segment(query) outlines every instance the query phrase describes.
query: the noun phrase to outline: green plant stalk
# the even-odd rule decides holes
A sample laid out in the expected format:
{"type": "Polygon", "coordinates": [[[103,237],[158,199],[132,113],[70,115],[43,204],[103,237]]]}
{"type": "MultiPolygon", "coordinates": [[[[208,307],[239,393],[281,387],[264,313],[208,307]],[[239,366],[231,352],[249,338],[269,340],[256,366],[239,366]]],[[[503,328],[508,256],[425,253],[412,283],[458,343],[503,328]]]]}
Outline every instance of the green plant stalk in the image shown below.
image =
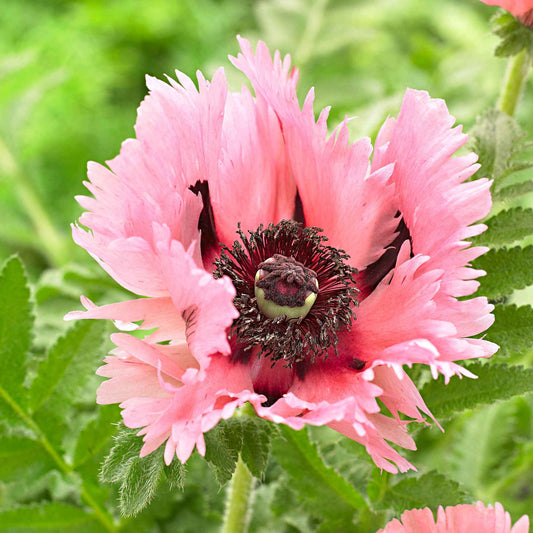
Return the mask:
{"type": "Polygon", "coordinates": [[[56,230],[45,208],[30,183],[25,176],[6,145],[1,139],[0,141],[0,160],[2,160],[2,166],[0,172],[5,174],[12,182],[21,202],[26,214],[30,219],[35,230],[40,240],[40,244],[50,265],[57,268],[67,263],[68,259],[68,253],[65,246],[65,240],[56,230]]]}
{"type": "Polygon", "coordinates": [[[226,504],[226,508],[222,533],[244,533],[247,531],[251,513],[249,508],[251,503],[255,481],[253,477],[240,457],[239,458],[237,464],[231,483],[226,504]]]}
{"type": "MultiPolygon", "coordinates": [[[[244,463],[241,457],[239,457],[231,482],[227,496],[222,533],[245,533],[248,529],[249,522],[251,517],[251,506],[253,499],[255,480],[244,463]]],[[[246,403],[237,414],[237,416],[255,416],[255,410],[251,404],[246,403]]]]}
{"type": "Polygon", "coordinates": [[[528,53],[525,49],[516,55],[510,58],[507,68],[497,108],[511,116],[514,115],[522,90],[531,69],[531,61],[528,53]]]}
{"type": "MultiPolygon", "coordinates": [[[[34,433],[38,438],[39,443],[50,456],[64,474],[68,476],[75,473],[71,465],[67,464],[52,446],[48,439],[39,426],[10,395],[4,388],[0,387],[0,396],[34,433]]],[[[82,484],[81,493],[81,498],[92,508],[96,518],[109,533],[115,533],[118,529],[106,512],[99,505],[82,484]]]]}

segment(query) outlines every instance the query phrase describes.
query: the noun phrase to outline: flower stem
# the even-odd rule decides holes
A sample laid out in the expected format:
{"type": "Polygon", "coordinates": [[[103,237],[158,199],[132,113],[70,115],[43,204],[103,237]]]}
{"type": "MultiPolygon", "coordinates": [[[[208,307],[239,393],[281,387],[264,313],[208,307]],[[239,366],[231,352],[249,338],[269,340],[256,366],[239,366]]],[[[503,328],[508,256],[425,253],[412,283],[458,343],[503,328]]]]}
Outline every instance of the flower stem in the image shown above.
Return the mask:
{"type": "MultiPolygon", "coordinates": [[[[244,533],[248,530],[249,521],[251,517],[251,506],[253,499],[253,492],[255,480],[244,463],[240,455],[234,472],[227,497],[222,533],[244,533]]],[[[238,411],[237,416],[255,416],[255,410],[251,404],[247,403],[238,411]]]]}
{"type": "Polygon", "coordinates": [[[226,508],[222,533],[246,533],[250,517],[249,508],[252,500],[253,490],[255,480],[240,457],[239,457],[235,471],[233,475],[226,504],[226,508]]]}
{"type": "Polygon", "coordinates": [[[57,232],[48,212],[30,182],[20,168],[11,152],[5,143],[0,138],[0,175],[4,175],[11,179],[18,195],[21,203],[25,210],[25,214],[29,217],[40,242],[41,249],[46,257],[50,265],[57,268],[68,262],[69,257],[64,236],[57,232]]]}
{"type": "Polygon", "coordinates": [[[512,117],[516,111],[517,104],[531,68],[531,63],[529,55],[526,48],[516,55],[510,58],[507,68],[498,104],[498,108],[512,117]]]}

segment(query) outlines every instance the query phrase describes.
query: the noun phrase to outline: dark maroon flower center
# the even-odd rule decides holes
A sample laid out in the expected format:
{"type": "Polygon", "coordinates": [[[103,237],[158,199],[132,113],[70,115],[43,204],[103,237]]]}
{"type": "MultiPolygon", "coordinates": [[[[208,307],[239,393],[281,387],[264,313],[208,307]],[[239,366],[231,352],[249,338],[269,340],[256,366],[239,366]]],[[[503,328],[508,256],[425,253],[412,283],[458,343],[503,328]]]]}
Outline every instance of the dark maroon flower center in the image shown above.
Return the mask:
{"type": "Polygon", "coordinates": [[[355,317],[353,309],[358,304],[354,278],[356,271],[346,263],[348,258],[344,251],[325,245],[326,239],[318,228],[304,227],[295,221],[283,221],[276,225],[271,224],[266,228],[260,226],[256,231],[245,234],[241,229],[237,233],[241,239],[235,241],[232,248],[224,247],[220,257],[215,260],[214,277],[226,275],[231,279],[237,291],[234,303],[240,315],[233,323],[230,334],[235,359],[246,363],[252,353],[270,358],[273,363],[282,359],[289,368],[296,363],[313,363],[316,357],[327,357],[329,350],[336,350],[339,330],[348,328],[355,317]],[[281,307],[273,314],[260,303],[263,295],[268,304],[281,307]],[[290,309],[304,308],[305,312],[290,316],[290,309]],[[257,289],[262,291],[261,295],[256,294],[257,289]]]}

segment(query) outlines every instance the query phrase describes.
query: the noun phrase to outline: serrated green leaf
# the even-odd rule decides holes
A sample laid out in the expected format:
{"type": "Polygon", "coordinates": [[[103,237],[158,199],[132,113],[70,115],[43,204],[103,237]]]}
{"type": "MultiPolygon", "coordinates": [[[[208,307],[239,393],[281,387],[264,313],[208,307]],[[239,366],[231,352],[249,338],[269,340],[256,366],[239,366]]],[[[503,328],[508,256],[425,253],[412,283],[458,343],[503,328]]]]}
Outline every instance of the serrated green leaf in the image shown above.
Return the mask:
{"type": "Polygon", "coordinates": [[[406,509],[430,507],[434,512],[441,504],[443,507],[456,505],[462,503],[469,503],[473,500],[466,492],[461,489],[458,483],[435,471],[432,471],[416,477],[400,478],[398,482],[388,487],[384,495],[380,505],[384,508],[391,508],[398,512],[404,511],[406,509]]]}
{"type": "Polygon", "coordinates": [[[476,123],[469,134],[470,140],[469,144],[473,151],[477,153],[482,167],[481,174],[497,181],[505,176],[512,169],[512,157],[522,149],[522,141],[524,134],[516,121],[504,112],[496,109],[489,109],[477,118],[476,123]]]}
{"type": "Polygon", "coordinates": [[[33,505],[22,506],[12,509],[0,511],[0,529],[11,529],[18,528],[26,530],[30,528],[54,530],[55,531],[60,528],[73,528],[88,522],[93,522],[94,517],[83,510],[77,507],[61,503],[46,502],[33,505]]]}
{"type": "Polygon", "coordinates": [[[261,478],[266,468],[269,452],[271,432],[271,428],[268,422],[254,416],[241,416],[221,421],[209,432],[205,435],[206,443],[206,459],[212,466],[218,481],[222,485],[228,482],[233,474],[239,454],[254,477],[261,478]]]}
{"type": "Polygon", "coordinates": [[[168,482],[171,488],[176,489],[183,489],[184,487],[186,471],[186,467],[176,460],[175,459],[172,463],[164,468],[164,472],[168,482]]]}
{"type": "Polygon", "coordinates": [[[26,398],[26,392],[23,385],[26,373],[26,358],[31,343],[33,322],[32,309],[30,302],[30,294],[23,265],[17,257],[13,257],[6,262],[0,275],[0,331],[0,392],[5,401],[9,402],[6,395],[20,405],[24,405],[26,398]]]}
{"type": "Polygon", "coordinates": [[[77,441],[74,456],[73,463],[74,469],[92,457],[105,446],[116,431],[116,422],[120,419],[119,411],[116,405],[107,405],[98,407],[97,417],[91,420],[85,428],[81,432],[77,441]]]}
{"type": "Polygon", "coordinates": [[[494,299],[511,294],[516,289],[523,289],[533,283],[533,246],[515,247],[509,249],[505,248],[490,251],[474,261],[474,268],[485,270],[487,275],[478,279],[481,285],[478,291],[481,295],[494,299]]]}
{"type": "Polygon", "coordinates": [[[264,419],[252,417],[241,417],[236,420],[240,420],[242,435],[242,446],[241,455],[244,462],[252,474],[258,478],[262,477],[266,469],[270,449],[271,431],[271,425],[264,419]]]}
{"type": "Polygon", "coordinates": [[[515,55],[524,49],[533,50],[533,32],[527,27],[507,12],[503,12],[495,15],[491,20],[493,27],[493,32],[502,39],[495,49],[495,55],[499,57],[507,57],[515,55]]]}
{"type": "Polygon", "coordinates": [[[474,363],[467,366],[468,370],[477,376],[476,380],[467,378],[459,379],[455,376],[446,387],[440,379],[429,382],[422,388],[421,393],[426,400],[429,408],[436,418],[447,418],[459,412],[476,407],[480,405],[506,399],[533,391],[533,369],[503,364],[490,364],[474,363]]]}
{"type": "Polygon", "coordinates": [[[513,199],[518,198],[526,194],[533,192],[533,180],[529,180],[531,181],[526,181],[507,186],[493,192],[493,194],[496,198],[504,201],[513,199]]]}
{"type": "Polygon", "coordinates": [[[25,476],[28,482],[35,476],[39,476],[48,470],[56,466],[40,444],[32,439],[12,437],[2,437],[0,440],[0,478],[4,481],[8,481],[21,475],[25,476]],[[30,468],[34,463],[37,468],[30,468]],[[32,475],[30,477],[30,470],[32,475]]]}
{"type": "Polygon", "coordinates": [[[109,483],[121,482],[126,478],[130,463],[138,458],[143,444],[141,437],[137,436],[137,431],[129,429],[123,427],[114,439],[114,444],[102,465],[100,473],[101,481],[109,483]]]}
{"type": "Polygon", "coordinates": [[[503,305],[496,305],[494,312],[495,322],[487,332],[486,338],[500,346],[499,354],[503,355],[507,355],[524,352],[533,347],[533,309],[529,306],[524,306],[518,307],[514,305],[505,306],[503,305]]]}
{"type": "Polygon", "coordinates": [[[325,464],[319,454],[316,445],[310,441],[306,430],[295,431],[282,425],[279,431],[283,439],[275,439],[273,445],[273,452],[277,460],[290,478],[291,487],[296,491],[298,498],[305,506],[309,512],[318,518],[326,520],[336,520],[341,519],[346,525],[351,524],[356,512],[368,508],[364,499],[345,479],[332,468],[325,464]]]}
{"type": "Polygon", "coordinates": [[[222,486],[226,484],[231,478],[235,470],[240,450],[242,447],[242,436],[240,432],[224,431],[224,427],[223,420],[211,430],[204,435],[206,444],[206,449],[205,458],[213,468],[217,481],[222,486]]]}
{"type": "Polygon", "coordinates": [[[510,402],[489,405],[482,409],[469,413],[461,430],[454,440],[451,456],[451,467],[454,477],[470,490],[477,494],[487,488],[491,482],[499,479],[508,472],[513,456],[512,447],[507,446],[515,440],[514,430],[515,426],[513,415],[514,407],[510,402]]]}
{"type": "Polygon", "coordinates": [[[57,448],[61,448],[63,437],[69,429],[69,416],[73,406],[80,405],[85,400],[84,395],[88,394],[87,400],[92,404],[94,400],[94,393],[97,383],[95,371],[103,356],[103,344],[107,325],[101,321],[79,321],[66,335],[59,339],[49,352],[48,358],[39,365],[37,376],[32,384],[30,391],[32,402],[34,409],[33,418],[46,434],[49,441],[57,448]]]}
{"type": "Polygon", "coordinates": [[[119,504],[122,515],[127,517],[136,515],[149,504],[153,497],[159,484],[164,466],[162,448],[158,448],[160,449],[145,457],[132,460],[129,467],[120,489],[120,500],[119,504]]]}
{"type": "MultiPolygon", "coordinates": [[[[162,473],[165,468],[162,447],[145,457],[141,458],[139,456],[142,445],[142,439],[136,435],[137,430],[123,429],[115,438],[115,443],[108,456],[103,463],[100,475],[102,481],[112,483],[121,482],[119,505],[121,512],[124,516],[135,516],[150,503],[160,482],[162,473]]],[[[183,486],[184,469],[173,468],[173,482],[177,482],[176,470],[180,470],[180,479],[179,483],[183,486]]]]}
{"type": "Polygon", "coordinates": [[[475,244],[487,245],[492,247],[505,245],[525,238],[533,233],[533,209],[517,207],[499,213],[486,221],[488,228],[485,232],[475,239],[475,244]]]}
{"type": "Polygon", "coordinates": [[[59,404],[71,405],[79,392],[78,385],[87,379],[80,371],[83,361],[89,359],[92,366],[96,357],[100,358],[105,324],[97,321],[78,321],[64,336],[60,337],[48,352],[45,359],[39,364],[37,374],[30,388],[31,407],[32,411],[36,411],[48,400],[53,396],[52,401],[59,404]],[[76,369],[71,369],[71,364],[76,369]]]}

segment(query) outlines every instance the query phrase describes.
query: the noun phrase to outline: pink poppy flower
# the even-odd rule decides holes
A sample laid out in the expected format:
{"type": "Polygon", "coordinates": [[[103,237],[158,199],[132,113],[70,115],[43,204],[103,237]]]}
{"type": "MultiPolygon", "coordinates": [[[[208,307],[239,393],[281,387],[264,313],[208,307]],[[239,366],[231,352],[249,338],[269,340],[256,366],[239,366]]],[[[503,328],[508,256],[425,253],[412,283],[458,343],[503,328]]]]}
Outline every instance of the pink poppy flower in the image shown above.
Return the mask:
{"type": "Polygon", "coordinates": [[[481,501],[474,505],[460,505],[443,508],[439,506],[436,523],[430,508],[406,510],[401,516],[401,520],[395,519],[388,523],[385,528],[378,531],[378,533],[503,533],[529,533],[529,518],[524,514],[511,528],[511,516],[505,511],[500,503],[496,503],[494,508],[491,504],[486,507],[481,501]]]}
{"type": "Polygon", "coordinates": [[[498,6],[510,12],[524,24],[529,26],[533,26],[533,0],[480,0],[488,5],[494,6],[498,6]]]}
{"type": "Polygon", "coordinates": [[[414,450],[415,446],[399,413],[422,422],[431,414],[403,366],[418,363],[428,364],[435,376],[472,375],[454,361],[493,355],[498,347],[484,340],[468,338],[484,331],[494,321],[486,298],[461,299],[477,290],[479,272],[467,265],[487,249],[472,246],[465,240],[484,231],[484,224],[470,225],[490,212],[489,180],[466,181],[478,168],[475,154],[451,157],[467,140],[441,100],[431,99],[426,92],[407,90],[398,119],[388,119],[379,133],[370,165],[371,145],[369,138],[349,143],[346,120],[329,136],[327,129],[328,108],[315,120],[312,89],[301,108],[296,97],[297,71],[277,51],[273,59],[264,43],[259,43],[255,55],[248,41],[240,39],[242,53],[230,61],[248,77],[255,91],[228,92],[223,69],[218,70],[210,83],[198,72],[198,87],[182,73],[165,83],[148,76],[149,94],[139,107],[135,139],[127,140],[108,168],[90,162],[88,188],[94,197],[78,198],[86,211],[79,220],[90,232],[74,225],[73,236],[116,281],[143,298],[99,307],[84,299],[85,312],[73,312],[67,317],[113,319],[121,330],[150,330],[143,339],[125,332],[112,335],[116,348],[97,372],[108,379],[98,388],[98,403],[120,403],[125,424],[144,435],[143,456],[165,443],[165,460],[170,464],[175,454],[185,463],[195,446],[202,455],[206,449],[203,434],[248,401],[260,417],[298,429],[307,424],[328,426],[365,445],[378,466],[392,472],[413,468],[386,441],[414,450]],[[379,398],[393,416],[381,413],[379,398]]]}

